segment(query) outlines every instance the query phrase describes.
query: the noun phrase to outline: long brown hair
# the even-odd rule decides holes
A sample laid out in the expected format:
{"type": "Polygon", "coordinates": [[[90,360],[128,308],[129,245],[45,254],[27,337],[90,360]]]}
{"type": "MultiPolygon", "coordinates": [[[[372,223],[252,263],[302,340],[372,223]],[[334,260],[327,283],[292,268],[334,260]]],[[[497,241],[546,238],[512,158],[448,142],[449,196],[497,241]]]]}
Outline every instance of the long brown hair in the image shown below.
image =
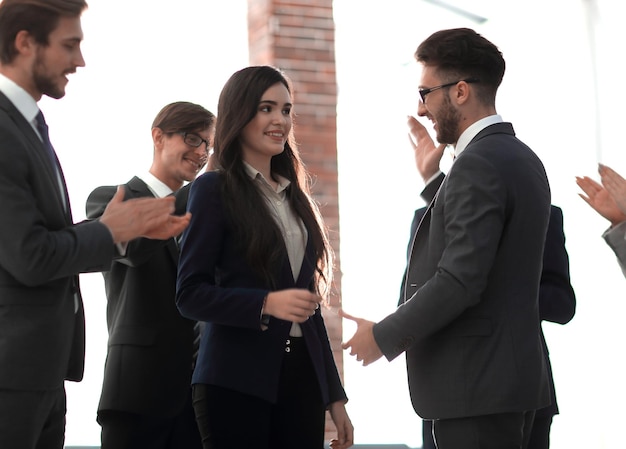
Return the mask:
{"type": "MultiPolygon", "coordinates": [[[[257,189],[245,170],[240,137],[243,129],[256,115],[260,101],[266,90],[277,83],[283,84],[292,95],[291,83],[281,71],[271,66],[251,66],[236,72],[226,83],[219,98],[213,160],[214,167],[224,175],[223,192],[224,202],[229,211],[238,240],[249,264],[272,288],[276,287],[278,268],[285,255],[284,245],[276,244],[283,239],[281,232],[257,189]]],[[[316,273],[312,287],[318,294],[327,297],[332,280],[332,252],[319,210],[310,193],[310,178],[303,164],[296,146],[292,129],[283,152],[271,158],[271,171],[291,181],[287,194],[290,204],[297,216],[301,218],[308,232],[314,248],[316,273]]]]}

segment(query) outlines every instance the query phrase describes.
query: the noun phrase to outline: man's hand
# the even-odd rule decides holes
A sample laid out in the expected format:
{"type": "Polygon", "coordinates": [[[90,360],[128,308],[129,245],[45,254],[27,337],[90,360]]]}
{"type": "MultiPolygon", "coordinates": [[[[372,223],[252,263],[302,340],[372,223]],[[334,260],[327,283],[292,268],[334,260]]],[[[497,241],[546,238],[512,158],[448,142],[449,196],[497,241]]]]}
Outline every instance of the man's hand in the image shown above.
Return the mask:
{"type": "Polygon", "coordinates": [[[601,177],[601,181],[604,186],[615,203],[622,213],[622,214],[626,214],[626,180],[611,168],[605,165],[599,164],[598,171],[601,177]]]}
{"type": "Polygon", "coordinates": [[[305,289],[288,289],[269,293],[267,297],[263,311],[263,314],[271,315],[277,318],[288,321],[300,323],[304,322],[314,315],[322,299],[321,297],[305,289]]]}
{"type": "Polygon", "coordinates": [[[576,182],[586,195],[580,194],[578,195],[593,208],[597,212],[603,217],[610,221],[612,226],[614,226],[626,220],[626,216],[619,208],[615,201],[603,186],[590,178],[586,177],[576,177],[576,182]]]}
{"type": "Polygon", "coordinates": [[[340,308],[339,315],[349,320],[354,321],[357,325],[357,330],[351,339],[347,342],[342,344],[342,349],[346,350],[351,347],[350,355],[356,355],[357,361],[362,361],[364,367],[380,359],[383,355],[374,338],[373,331],[373,327],[375,323],[364,319],[355,317],[346,313],[340,308]]]}
{"type": "Polygon", "coordinates": [[[440,162],[446,147],[444,143],[436,147],[426,128],[413,116],[408,116],[407,120],[407,124],[409,128],[409,140],[414,152],[416,167],[423,180],[427,181],[440,171],[440,162]]]}
{"type": "Polygon", "coordinates": [[[164,240],[178,235],[189,225],[190,215],[178,216],[173,216],[175,199],[171,196],[163,198],[137,198],[124,201],[124,188],[120,186],[100,218],[100,222],[106,225],[113,237],[114,243],[127,242],[139,237],[164,240]]]}

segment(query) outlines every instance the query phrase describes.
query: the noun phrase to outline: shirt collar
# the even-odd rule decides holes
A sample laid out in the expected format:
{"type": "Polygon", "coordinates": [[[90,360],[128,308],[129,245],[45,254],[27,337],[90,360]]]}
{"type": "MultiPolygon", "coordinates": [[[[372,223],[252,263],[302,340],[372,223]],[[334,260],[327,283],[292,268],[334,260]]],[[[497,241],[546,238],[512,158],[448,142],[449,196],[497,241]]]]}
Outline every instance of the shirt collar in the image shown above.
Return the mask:
{"type": "Polygon", "coordinates": [[[477,121],[471,125],[462,133],[457,142],[454,149],[454,154],[457,158],[461,153],[478,133],[487,127],[494,124],[504,122],[500,115],[496,114],[484,118],[477,121]]]}
{"type": "MultiPolygon", "coordinates": [[[[251,179],[258,179],[269,187],[274,190],[264,176],[259,171],[249,164],[243,160],[244,167],[247,173],[251,179]]],[[[290,185],[291,181],[279,175],[275,175],[279,185],[275,192],[279,193],[286,189],[290,185]]]]}
{"type": "Polygon", "coordinates": [[[39,111],[37,103],[29,93],[11,79],[0,73],[0,90],[13,104],[29,123],[33,123],[35,118],[39,111]]]}
{"type": "Polygon", "coordinates": [[[164,183],[157,178],[150,172],[146,172],[143,176],[140,177],[149,188],[152,192],[157,198],[162,198],[168,196],[174,192],[164,183]]]}

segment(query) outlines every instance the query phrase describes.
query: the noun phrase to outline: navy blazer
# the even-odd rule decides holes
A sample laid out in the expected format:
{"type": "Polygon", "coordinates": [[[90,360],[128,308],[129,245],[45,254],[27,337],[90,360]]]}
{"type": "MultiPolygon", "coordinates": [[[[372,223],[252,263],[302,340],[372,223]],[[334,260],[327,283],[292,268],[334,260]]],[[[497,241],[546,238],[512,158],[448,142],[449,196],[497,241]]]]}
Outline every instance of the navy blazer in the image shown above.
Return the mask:
{"type": "Polygon", "coordinates": [[[541,345],[537,298],[541,273],[541,264],[550,208],[549,184],[542,163],[530,149],[516,138],[510,123],[498,123],[483,129],[457,158],[416,230],[409,259],[402,303],[395,312],[374,326],[374,336],[384,355],[391,360],[406,350],[409,385],[413,407],[422,418],[443,419],[535,410],[550,403],[549,385],[541,345]]]}
{"type": "MultiPolygon", "coordinates": [[[[117,410],[153,416],[170,417],[178,415],[189,399],[195,322],[182,317],[175,304],[176,275],[179,252],[175,239],[159,240],[139,238],[128,243],[124,257],[116,260],[109,271],[103,272],[107,297],[107,322],[109,335],[102,390],[98,410],[117,410]]],[[[97,187],[89,196],[86,205],[87,218],[94,219],[101,216],[117,189],[117,185],[97,187]]],[[[134,177],[124,185],[126,198],[154,197],[148,186],[140,178],[134,177]]],[[[176,193],[178,201],[182,194],[182,203],[177,205],[177,213],[184,213],[186,202],[185,191],[189,189],[185,187],[176,193]]]]}
{"type": "MultiPolygon", "coordinates": [[[[270,287],[255,274],[238,248],[232,225],[221,196],[221,176],[217,171],[201,175],[193,184],[189,195],[188,210],[192,215],[190,224],[182,235],[176,301],[182,315],[192,319],[206,322],[192,382],[215,385],[258,397],[270,402],[276,402],[282,360],[285,353],[285,345],[292,323],[272,317],[266,330],[261,329],[261,312],[264,298],[270,291],[270,287]]],[[[320,308],[310,319],[301,324],[304,338],[315,369],[323,400],[327,404],[346,398],[335,363],[320,308]]],[[[313,249],[309,239],[298,279],[294,281],[288,258],[285,256],[277,286],[278,290],[292,288],[310,288],[314,277],[313,249]]]]}
{"type": "MultiPolygon", "coordinates": [[[[561,209],[555,205],[551,205],[550,215],[546,237],[538,300],[540,320],[562,324],[566,324],[574,318],[576,307],[576,297],[570,280],[569,257],[565,245],[565,237],[563,229],[563,214],[561,209]]],[[[536,411],[536,417],[553,416],[559,413],[558,405],[549,354],[543,331],[541,331],[541,340],[550,384],[551,398],[551,403],[546,407],[536,411]]],[[[422,198],[428,203],[432,202],[437,190],[444,180],[443,173],[425,187],[421,194],[422,198]]],[[[428,208],[424,207],[415,211],[414,218],[411,225],[411,237],[415,234],[418,224],[428,208]]],[[[404,293],[404,282],[401,289],[399,304],[403,301],[404,293]]],[[[411,246],[409,243],[408,249],[410,253],[411,246]]]]}
{"type": "Polygon", "coordinates": [[[5,95],[0,92],[0,195],[3,210],[0,220],[0,389],[40,390],[62,388],[64,380],[82,380],[84,364],[84,316],[77,273],[107,269],[113,257],[114,247],[111,232],[100,222],[87,222],[73,224],[65,185],[60,189],[52,162],[33,128],[5,95]]]}

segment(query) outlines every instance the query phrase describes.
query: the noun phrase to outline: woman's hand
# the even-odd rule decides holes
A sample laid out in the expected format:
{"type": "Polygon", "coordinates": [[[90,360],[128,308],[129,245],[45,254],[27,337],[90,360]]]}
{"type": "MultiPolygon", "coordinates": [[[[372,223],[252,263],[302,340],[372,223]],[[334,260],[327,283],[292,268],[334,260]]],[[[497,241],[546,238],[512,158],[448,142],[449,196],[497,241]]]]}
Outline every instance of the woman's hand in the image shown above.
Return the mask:
{"type": "Polygon", "coordinates": [[[329,408],[330,413],[337,430],[337,438],[331,439],[330,444],[330,449],[346,449],[352,446],[354,441],[354,429],[345,409],[345,405],[343,401],[338,401],[331,404],[329,408]]]}
{"type": "Polygon", "coordinates": [[[321,297],[305,289],[288,289],[269,293],[266,300],[263,310],[263,314],[271,315],[277,318],[288,321],[300,323],[304,322],[314,315],[322,299],[321,297]]]}

